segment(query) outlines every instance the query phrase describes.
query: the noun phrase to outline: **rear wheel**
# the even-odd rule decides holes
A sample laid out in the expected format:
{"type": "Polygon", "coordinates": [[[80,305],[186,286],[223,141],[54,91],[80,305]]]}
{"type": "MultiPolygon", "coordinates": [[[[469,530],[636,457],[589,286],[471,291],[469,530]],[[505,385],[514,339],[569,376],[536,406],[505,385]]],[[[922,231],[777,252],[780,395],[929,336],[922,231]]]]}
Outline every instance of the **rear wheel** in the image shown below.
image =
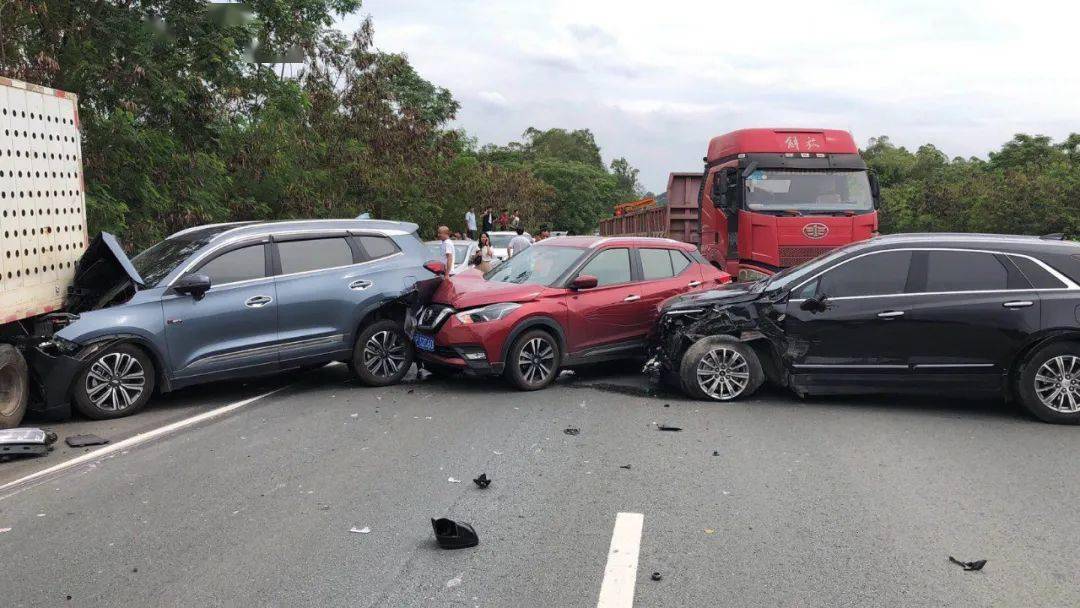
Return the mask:
{"type": "Polygon", "coordinates": [[[1064,342],[1049,345],[1040,349],[1030,357],[1018,375],[1016,390],[1024,407],[1034,416],[1045,422],[1073,424],[1080,423],[1080,342],[1064,342]]]}
{"type": "Polygon", "coordinates": [[[547,331],[537,329],[525,332],[515,340],[508,353],[504,374],[510,382],[519,389],[529,391],[542,389],[552,383],[558,374],[561,357],[558,343],[547,331]]]}
{"type": "Polygon", "coordinates": [[[155,373],[153,363],[143,350],[131,344],[121,344],[107,349],[94,357],[76,378],[72,391],[75,408],[88,418],[97,419],[110,419],[134,414],[143,408],[149,400],[154,389],[155,373]]]}
{"type": "Polygon", "coordinates": [[[27,408],[29,388],[28,383],[28,371],[26,362],[21,352],[7,344],[0,344],[0,429],[17,427],[21,421],[27,408]]]}
{"type": "Polygon", "coordinates": [[[686,351],[680,365],[680,379],[684,392],[697,399],[707,400],[730,401],[753,394],[764,382],[764,374],[759,360],[753,348],[728,336],[714,336],[699,340],[686,351]]]}
{"type": "Polygon", "coordinates": [[[386,386],[398,383],[408,372],[414,360],[413,346],[400,323],[392,320],[381,320],[373,323],[365,328],[357,339],[350,365],[354,372],[363,383],[370,386],[386,386]]]}

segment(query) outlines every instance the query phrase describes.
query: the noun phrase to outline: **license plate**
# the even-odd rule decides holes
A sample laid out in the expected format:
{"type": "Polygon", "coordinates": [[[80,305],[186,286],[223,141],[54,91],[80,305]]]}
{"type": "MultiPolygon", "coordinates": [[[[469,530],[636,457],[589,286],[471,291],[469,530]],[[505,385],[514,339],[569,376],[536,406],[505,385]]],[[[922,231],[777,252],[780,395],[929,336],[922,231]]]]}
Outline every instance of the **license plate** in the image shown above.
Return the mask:
{"type": "Polygon", "coordinates": [[[417,348],[425,351],[432,352],[435,350],[434,337],[418,333],[413,336],[413,340],[417,348]]]}

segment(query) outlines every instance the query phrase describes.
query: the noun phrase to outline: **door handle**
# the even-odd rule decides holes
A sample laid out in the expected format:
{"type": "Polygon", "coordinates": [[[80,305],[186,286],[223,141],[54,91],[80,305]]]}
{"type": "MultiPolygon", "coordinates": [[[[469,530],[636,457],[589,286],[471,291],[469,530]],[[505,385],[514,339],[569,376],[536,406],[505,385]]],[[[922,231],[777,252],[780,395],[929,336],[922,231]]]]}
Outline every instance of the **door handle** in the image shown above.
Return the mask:
{"type": "Polygon", "coordinates": [[[374,284],[370,281],[361,279],[352,282],[348,285],[349,289],[354,290],[364,290],[372,286],[374,284]]]}
{"type": "Polygon", "coordinates": [[[700,281],[696,281],[696,280],[688,283],[688,287],[694,288],[699,286],[703,283],[700,281]]]}
{"type": "Polygon", "coordinates": [[[259,308],[264,306],[272,302],[272,298],[268,296],[264,295],[257,295],[259,296],[254,296],[245,301],[245,306],[251,308],[259,308]]]}
{"type": "Polygon", "coordinates": [[[885,319],[891,319],[901,317],[905,314],[904,311],[885,311],[877,314],[877,317],[885,319]]]}
{"type": "Polygon", "coordinates": [[[1003,303],[1004,307],[1012,309],[1017,308],[1023,308],[1032,306],[1035,303],[1032,301],[1028,301],[1024,300],[1022,301],[1010,301],[1003,303]]]}
{"type": "Polygon", "coordinates": [[[630,295],[623,299],[624,302],[631,302],[635,301],[640,300],[641,295],[630,295]]]}

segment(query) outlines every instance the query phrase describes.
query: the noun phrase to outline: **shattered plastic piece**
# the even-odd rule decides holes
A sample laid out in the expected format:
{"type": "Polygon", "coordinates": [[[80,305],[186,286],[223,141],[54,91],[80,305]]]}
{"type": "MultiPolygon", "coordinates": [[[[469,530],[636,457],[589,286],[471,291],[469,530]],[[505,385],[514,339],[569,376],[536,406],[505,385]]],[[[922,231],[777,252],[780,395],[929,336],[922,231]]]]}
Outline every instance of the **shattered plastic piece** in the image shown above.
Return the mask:
{"type": "Polygon", "coordinates": [[[449,483],[461,483],[461,480],[457,479],[453,477],[449,477],[448,480],[449,483]]]}
{"type": "Polygon", "coordinates": [[[0,533],[5,533],[10,531],[13,529],[10,527],[6,527],[4,528],[0,528],[0,533]]]}
{"type": "Polygon", "coordinates": [[[960,565],[966,571],[978,571],[982,569],[988,561],[986,559],[967,562],[961,561],[951,556],[948,557],[950,562],[960,565]]]}
{"type": "Polygon", "coordinates": [[[580,433],[580,429],[572,427],[569,427],[563,430],[564,434],[574,436],[578,435],[580,433]]]}
{"type": "Polygon", "coordinates": [[[65,443],[71,447],[82,447],[107,444],[110,440],[98,436],[93,434],[80,434],[69,436],[65,439],[65,443]]]}
{"type": "Polygon", "coordinates": [[[710,535],[715,533],[715,530],[711,529],[704,529],[705,534],[710,535]]]}
{"type": "Polygon", "coordinates": [[[480,488],[487,488],[490,484],[492,480],[487,477],[486,473],[483,473],[473,480],[476,485],[480,488]]]}
{"type": "Polygon", "coordinates": [[[438,544],[441,548],[449,550],[472,547],[479,544],[478,536],[472,526],[466,523],[459,523],[447,518],[431,519],[435,536],[438,544]]]}
{"type": "Polygon", "coordinates": [[[671,426],[660,422],[657,426],[658,430],[663,431],[670,431],[677,432],[682,430],[682,427],[671,426]]]}
{"type": "Polygon", "coordinates": [[[50,451],[49,445],[57,439],[55,433],[45,431],[38,428],[16,428],[12,429],[0,430],[0,456],[29,455],[42,455],[50,451]]]}
{"type": "Polygon", "coordinates": [[[624,465],[622,465],[618,468],[629,470],[632,468],[632,465],[628,464],[624,465]]]}
{"type": "Polygon", "coordinates": [[[716,450],[714,450],[712,454],[715,457],[720,455],[718,451],[716,450]]]}
{"type": "Polygon", "coordinates": [[[362,528],[358,528],[354,526],[354,527],[350,528],[349,532],[353,533],[364,534],[369,534],[371,531],[370,527],[366,526],[362,528]]]}
{"type": "Polygon", "coordinates": [[[651,576],[651,580],[656,581],[661,581],[663,577],[662,576],[660,572],[653,572],[651,576]]]}
{"type": "Polygon", "coordinates": [[[459,586],[463,583],[462,578],[463,573],[460,574],[446,582],[446,588],[454,588],[459,586]]]}

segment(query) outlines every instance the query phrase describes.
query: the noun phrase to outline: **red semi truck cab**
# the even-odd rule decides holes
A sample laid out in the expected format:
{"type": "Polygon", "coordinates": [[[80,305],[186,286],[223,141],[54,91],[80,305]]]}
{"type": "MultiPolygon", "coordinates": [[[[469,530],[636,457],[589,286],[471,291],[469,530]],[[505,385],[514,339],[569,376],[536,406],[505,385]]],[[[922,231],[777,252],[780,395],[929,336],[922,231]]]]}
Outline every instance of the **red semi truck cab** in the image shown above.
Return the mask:
{"type": "Polygon", "coordinates": [[[864,163],[850,132],[826,129],[743,129],[715,137],[709,143],[701,192],[698,201],[700,250],[708,260],[743,281],[760,279],[783,268],[799,264],[836,247],[872,237],[878,230],[878,185],[864,163]]]}

